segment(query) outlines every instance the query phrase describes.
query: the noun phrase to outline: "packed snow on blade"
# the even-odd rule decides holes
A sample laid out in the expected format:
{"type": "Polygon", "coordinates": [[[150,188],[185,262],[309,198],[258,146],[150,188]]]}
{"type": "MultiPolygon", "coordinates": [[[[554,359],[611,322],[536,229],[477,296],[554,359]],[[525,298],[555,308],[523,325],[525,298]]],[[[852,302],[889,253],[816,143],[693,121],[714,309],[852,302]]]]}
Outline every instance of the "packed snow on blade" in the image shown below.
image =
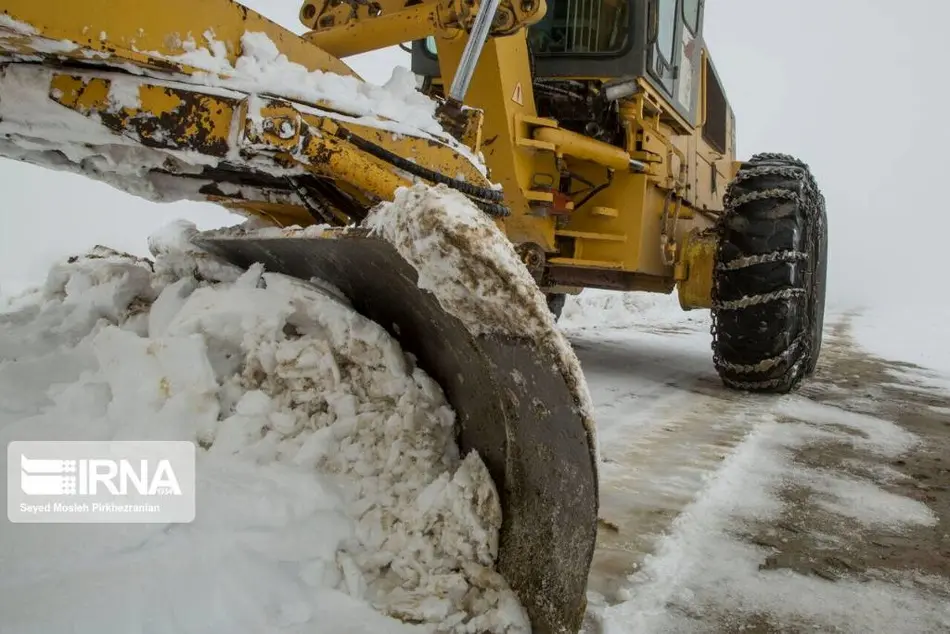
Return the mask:
{"type": "Polygon", "coordinates": [[[588,390],[575,354],[555,324],[542,293],[503,232],[465,196],[442,185],[432,187],[421,184],[398,190],[393,201],[378,204],[360,227],[257,228],[239,227],[196,235],[193,242],[244,269],[262,263],[265,269],[333,286],[363,315],[386,328],[443,389],[457,415],[458,442],[463,452],[474,450],[482,457],[498,489],[503,520],[499,541],[498,568],[523,602],[536,632],[577,632],[586,609],[586,584],[596,539],[598,499],[597,480],[597,448],[588,390]]]}
{"type": "Polygon", "coordinates": [[[254,266],[245,271],[206,258],[187,243],[195,227],[181,223],[150,239],[154,262],[100,248],[54,267],[45,286],[0,316],[0,432],[1,440],[188,440],[197,443],[198,518],[190,525],[0,524],[1,611],[6,628],[20,633],[63,631],[123,634],[140,630],[211,633],[243,631],[454,632],[530,632],[526,612],[496,567],[501,513],[498,494],[478,453],[460,453],[453,437],[454,414],[442,391],[385,330],[317,286],[254,266]]]}

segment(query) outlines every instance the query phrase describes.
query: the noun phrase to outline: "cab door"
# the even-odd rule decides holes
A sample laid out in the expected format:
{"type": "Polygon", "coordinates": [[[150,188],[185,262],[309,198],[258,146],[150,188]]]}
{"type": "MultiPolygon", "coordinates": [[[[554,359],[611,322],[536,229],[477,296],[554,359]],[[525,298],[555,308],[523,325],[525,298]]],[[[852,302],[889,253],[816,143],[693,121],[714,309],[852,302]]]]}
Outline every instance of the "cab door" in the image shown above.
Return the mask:
{"type": "Polygon", "coordinates": [[[680,0],[650,0],[648,7],[648,40],[649,44],[648,65],[649,72],[668,97],[672,98],[674,94],[674,86],[676,78],[676,57],[677,7],[680,0]]]}
{"type": "Polygon", "coordinates": [[[702,22],[703,0],[679,0],[676,40],[676,46],[678,50],[676,78],[674,84],[674,103],[678,111],[689,121],[695,125],[698,121],[699,92],[701,80],[702,22]]]}
{"type": "Polygon", "coordinates": [[[703,0],[648,0],[648,50],[647,65],[649,74],[657,87],[663,91],[676,110],[689,121],[695,124],[697,120],[700,53],[702,49],[701,30],[703,0]]]}

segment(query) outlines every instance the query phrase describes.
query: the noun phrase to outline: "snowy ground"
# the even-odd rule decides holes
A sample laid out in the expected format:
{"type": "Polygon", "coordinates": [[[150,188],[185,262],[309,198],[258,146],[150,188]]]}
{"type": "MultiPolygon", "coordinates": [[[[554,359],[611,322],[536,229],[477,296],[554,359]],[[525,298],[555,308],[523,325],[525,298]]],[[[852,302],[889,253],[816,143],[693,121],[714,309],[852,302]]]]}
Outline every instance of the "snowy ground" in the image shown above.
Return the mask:
{"type": "Polygon", "coordinates": [[[873,312],[828,314],[825,351],[817,376],[797,394],[778,398],[732,394],[719,387],[710,358],[707,316],[679,312],[674,298],[589,292],[566,306],[564,323],[591,385],[605,461],[600,538],[590,584],[592,615],[589,632],[822,631],[871,632],[941,632],[950,630],[950,464],[943,463],[950,437],[949,374],[873,356],[863,349],[895,351],[919,361],[924,353],[909,342],[899,346],[900,330],[889,330],[890,340],[882,337],[873,312]]]}
{"type": "Polygon", "coordinates": [[[197,519],[186,525],[44,525],[0,522],[0,632],[311,632],[315,626],[334,632],[482,632],[526,632],[524,611],[494,567],[501,514],[495,487],[477,454],[460,456],[453,439],[454,416],[438,386],[412,364],[383,329],[312,286],[255,268],[243,273],[187,253],[183,226],[175,225],[151,239],[155,264],[104,249],[53,267],[45,285],[0,316],[0,440],[189,440],[199,445],[197,519]]]}
{"type": "MultiPolygon", "coordinates": [[[[408,365],[385,334],[324,295],[276,276],[243,275],[202,265],[204,275],[226,280],[214,287],[175,280],[185,268],[179,255],[160,260],[154,272],[141,262],[103,252],[53,269],[45,287],[0,317],[0,437],[7,440],[49,438],[195,437],[208,451],[199,464],[199,521],[163,531],[151,526],[0,525],[0,630],[20,632],[133,632],[220,632],[249,631],[420,632],[474,618],[467,630],[517,631],[522,615],[501,580],[486,570],[493,558],[491,499],[480,461],[462,461],[444,435],[419,434],[417,426],[446,430],[451,421],[439,392],[408,365]],[[392,616],[429,623],[406,626],[392,616]]],[[[950,471],[932,447],[950,440],[948,374],[865,353],[890,344],[874,340],[873,314],[830,313],[824,357],[817,376],[799,394],[778,398],[738,395],[721,389],[710,362],[707,314],[680,312],[673,297],[590,292],[569,301],[561,324],[581,360],[592,392],[603,460],[601,530],[590,581],[587,633],[746,631],[938,632],[950,629],[950,471]]],[[[175,256],[176,235],[160,234],[166,253],[175,256]]]]}

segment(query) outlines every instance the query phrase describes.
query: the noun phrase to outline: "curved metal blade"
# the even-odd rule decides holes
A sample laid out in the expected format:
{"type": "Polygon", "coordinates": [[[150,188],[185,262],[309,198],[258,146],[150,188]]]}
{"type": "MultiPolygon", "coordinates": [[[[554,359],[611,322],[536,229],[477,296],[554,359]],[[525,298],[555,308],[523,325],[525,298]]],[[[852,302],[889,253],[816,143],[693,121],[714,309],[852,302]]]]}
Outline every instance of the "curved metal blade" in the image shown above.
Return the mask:
{"type": "Polygon", "coordinates": [[[197,237],[195,244],[242,268],[259,261],[268,270],[304,279],[317,278],[330,282],[346,295],[356,310],[388,330],[406,350],[417,357],[419,366],[439,383],[457,414],[457,439],[463,454],[477,449],[496,484],[503,512],[497,568],[526,606],[534,632],[578,632],[586,609],[586,585],[596,539],[598,507],[596,461],[570,388],[552,356],[535,348],[530,338],[472,336],[459,320],[443,310],[433,295],[418,288],[416,272],[386,240],[369,237],[365,230],[328,231],[321,237],[197,237]]]}

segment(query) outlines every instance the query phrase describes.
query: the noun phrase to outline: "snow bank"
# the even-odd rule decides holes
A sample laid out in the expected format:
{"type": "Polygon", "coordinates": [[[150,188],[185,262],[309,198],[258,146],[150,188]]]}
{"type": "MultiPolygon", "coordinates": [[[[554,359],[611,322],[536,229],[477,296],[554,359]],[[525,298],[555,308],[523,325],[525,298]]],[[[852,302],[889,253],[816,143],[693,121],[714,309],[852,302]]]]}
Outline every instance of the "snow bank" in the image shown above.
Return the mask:
{"type": "Polygon", "coordinates": [[[179,223],[149,239],[155,262],[100,248],[53,268],[43,289],[0,317],[0,428],[2,441],[50,439],[177,439],[198,443],[198,516],[188,525],[0,525],[0,614],[4,629],[20,632],[72,631],[123,634],[147,627],[154,632],[316,631],[349,632],[527,632],[529,628],[523,608],[494,568],[501,517],[497,493],[478,455],[460,456],[453,437],[454,414],[437,385],[409,360],[384,330],[314,286],[252,267],[246,273],[210,260],[187,245],[191,224],[179,223]]]}
{"type": "Polygon", "coordinates": [[[537,349],[552,356],[573,393],[578,412],[586,427],[592,448],[596,453],[597,445],[592,403],[579,361],[568,341],[557,328],[544,296],[505,235],[492,220],[463,195],[443,185],[432,187],[421,185],[399,189],[393,201],[380,204],[370,214],[364,223],[393,245],[401,256],[417,271],[419,288],[431,292],[445,310],[460,320],[473,335],[491,334],[534,339],[537,349]]]}
{"type": "Polygon", "coordinates": [[[676,293],[666,294],[643,292],[625,292],[594,289],[586,289],[578,295],[568,295],[559,323],[562,327],[573,330],[634,327],[646,324],[665,324],[686,323],[703,324],[709,322],[709,312],[704,310],[684,311],[680,306],[676,293]]]}
{"type": "Polygon", "coordinates": [[[938,296],[934,301],[925,303],[918,298],[913,299],[917,304],[901,301],[888,305],[862,309],[849,315],[853,336],[861,346],[873,354],[892,360],[913,363],[938,372],[946,376],[945,388],[950,390],[950,338],[945,333],[947,324],[950,320],[950,303],[940,304],[942,298],[938,296]]]}

